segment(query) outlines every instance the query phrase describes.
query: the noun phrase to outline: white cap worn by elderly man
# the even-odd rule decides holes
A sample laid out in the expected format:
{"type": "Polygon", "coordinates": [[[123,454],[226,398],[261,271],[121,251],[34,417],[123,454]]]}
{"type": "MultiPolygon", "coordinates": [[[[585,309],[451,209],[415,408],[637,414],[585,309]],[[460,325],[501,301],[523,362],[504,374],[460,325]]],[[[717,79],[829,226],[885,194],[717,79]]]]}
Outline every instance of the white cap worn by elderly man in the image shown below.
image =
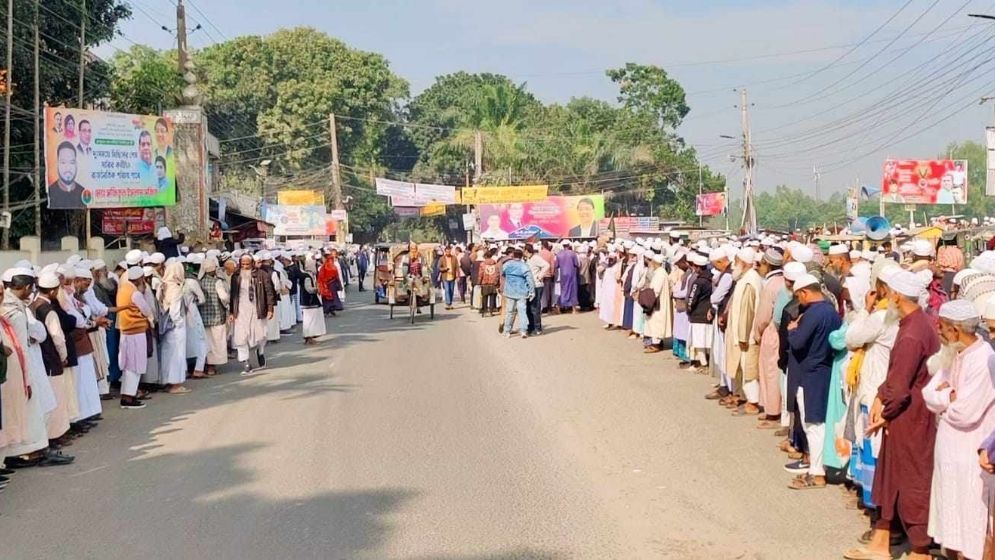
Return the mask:
{"type": "Polygon", "coordinates": [[[813,251],[810,247],[800,244],[790,247],[790,254],[793,261],[805,264],[812,262],[814,255],[813,251]]]}
{"type": "Polygon", "coordinates": [[[707,266],[709,262],[709,258],[701,253],[696,252],[692,252],[689,257],[689,261],[693,264],[699,266],[707,266]]]}
{"type": "Polygon", "coordinates": [[[74,270],[76,278],[80,279],[84,279],[91,280],[93,279],[90,269],[82,267],[76,267],[74,270]]]}
{"type": "Polygon", "coordinates": [[[735,258],[740,261],[748,265],[752,265],[756,262],[757,258],[757,254],[755,250],[749,247],[745,247],[736,252],[735,258]]]}
{"type": "Polygon", "coordinates": [[[56,288],[61,285],[59,277],[53,272],[45,272],[41,274],[38,280],[38,284],[39,288],[46,289],[56,288]]]}
{"type": "Polygon", "coordinates": [[[925,288],[920,278],[914,273],[905,270],[901,270],[894,273],[887,282],[889,287],[894,291],[908,298],[919,298],[922,294],[925,288]]]}
{"type": "Polygon", "coordinates": [[[142,268],[138,266],[132,266],[127,269],[126,273],[128,280],[134,281],[144,276],[144,272],[142,268]]]}
{"type": "Polygon", "coordinates": [[[11,282],[15,276],[24,276],[33,277],[35,276],[34,272],[30,269],[19,267],[16,267],[5,270],[0,280],[4,282],[11,282]]]}
{"type": "MultiPolygon", "coordinates": [[[[960,299],[949,301],[941,305],[938,314],[940,319],[957,322],[964,321],[976,320],[980,319],[980,315],[975,305],[968,301],[960,299]]],[[[986,313],[987,311],[987,302],[986,304],[986,313]]]]}
{"type": "Polygon", "coordinates": [[[654,254],[652,258],[653,262],[657,264],[661,265],[663,264],[665,260],[665,256],[662,254],[654,254]]]}
{"type": "Polygon", "coordinates": [[[132,250],[127,252],[125,256],[125,260],[124,262],[130,266],[136,266],[142,264],[143,256],[141,251],[137,249],[132,250]]]}
{"type": "Polygon", "coordinates": [[[876,260],[878,253],[874,251],[870,250],[863,250],[861,256],[862,259],[870,262],[874,262],[876,260]]]}

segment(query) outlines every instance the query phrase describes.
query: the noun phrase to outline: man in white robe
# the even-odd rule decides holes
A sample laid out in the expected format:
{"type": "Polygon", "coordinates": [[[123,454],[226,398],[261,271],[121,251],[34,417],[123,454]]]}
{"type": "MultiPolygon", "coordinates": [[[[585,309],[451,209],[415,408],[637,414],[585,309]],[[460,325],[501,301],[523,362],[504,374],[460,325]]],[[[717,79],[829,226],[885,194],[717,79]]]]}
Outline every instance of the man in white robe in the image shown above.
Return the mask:
{"type": "Polygon", "coordinates": [[[937,416],[937,431],[934,450],[934,461],[929,508],[928,534],[948,551],[947,557],[957,558],[957,552],[969,559],[981,559],[984,549],[992,487],[995,477],[981,469],[977,458],[978,450],[995,427],[995,390],[989,369],[989,361],[995,354],[990,344],[976,334],[980,319],[977,308],[968,300],[954,300],[941,305],[939,312],[939,331],[943,345],[940,353],[930,360],[937,370],[922,392],[926,406],[937,416]]]}
{"type": "MultiPolygon", "coordinates": [[[[760,413],[759,354],[759,345],[753,337],[754,324],[759,306],[763,280],[755,269],[754,264],[758,256],[752,248],[747,247],[738,251],[735,256],[735,264],[732,275],[735,284],[731,298],[728,304],[727,326],[725,334],[726,374],[742,392],[746,402],[741,412],[737,411],[737,415],[756,415],[760,413]]],[[[732,396],[728,402],[731,408],[737,407],[741,404],[739,396],[732,396]]]]}

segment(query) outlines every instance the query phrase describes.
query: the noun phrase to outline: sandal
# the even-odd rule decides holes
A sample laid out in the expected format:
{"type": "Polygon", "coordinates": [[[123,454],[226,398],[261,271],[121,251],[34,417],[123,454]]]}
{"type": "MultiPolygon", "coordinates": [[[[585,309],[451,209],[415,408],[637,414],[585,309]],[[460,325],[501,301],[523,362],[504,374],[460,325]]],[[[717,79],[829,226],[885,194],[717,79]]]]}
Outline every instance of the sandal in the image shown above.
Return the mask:
{"type": "Polygon", "coordinates": [[[882,553],[871,550],[865,547],[859,547],[861,548],[852,549],[845,552],[843,556],[848,560],[893,560],[890,553],[882,553]]]}
{"type": "Polygon", "coordinates": [[[788,488],[794,490],[824,489],[828,485],[824,480],[821,484],[816,481],[815,477],[806,474],[803,478],[795,478],[788,484],[788,488]]]}
{"type": "Polygon", "coordinates": [[[755,429],[764,430],[772,430],[779,429],[780,425],[779,421],[771,421],[766,420],[759,422],[755,429]]]}

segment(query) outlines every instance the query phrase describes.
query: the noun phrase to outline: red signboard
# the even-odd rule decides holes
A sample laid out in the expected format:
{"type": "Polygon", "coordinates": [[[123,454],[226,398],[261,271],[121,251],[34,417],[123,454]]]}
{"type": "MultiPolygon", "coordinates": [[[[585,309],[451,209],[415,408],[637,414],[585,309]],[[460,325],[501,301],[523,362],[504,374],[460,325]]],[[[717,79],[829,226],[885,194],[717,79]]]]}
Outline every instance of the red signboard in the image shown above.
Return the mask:
{"type": "Polygon", "coordinates": [[[714,216],[724,214],[726,205],[726,196],[724,192],[714,192],[698,195],[696,198],[696,214],[699,216],[714,216]]]}
{"type": "Polygon", "coordinates": [[[156,226],[155,208],[125,208],[123,209],[110,209],[102,210],[101,230],[104,234],[113,235],[141,235],[154,233],[156,226]]]}
{"type": "Polygon", "coordinates": [[[882,200],[887,203],[918,204],[966,204],[968,189],[966,160],[885,160],[883,171],[882,200]]]}

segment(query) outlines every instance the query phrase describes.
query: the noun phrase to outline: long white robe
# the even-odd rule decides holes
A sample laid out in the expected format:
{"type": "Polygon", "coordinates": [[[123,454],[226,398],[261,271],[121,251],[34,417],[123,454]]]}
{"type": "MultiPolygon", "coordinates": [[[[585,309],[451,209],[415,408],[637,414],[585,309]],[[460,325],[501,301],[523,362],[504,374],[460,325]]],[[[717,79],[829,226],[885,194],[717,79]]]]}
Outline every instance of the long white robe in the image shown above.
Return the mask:
{"type": "Polygon", "coordinates": [[[151,311],[151,316],[147,316],[151,323],[152,355],[148,358],[145,372],[141,377],[141,382],[149,384],[162,384],[162,379],[159,355],[160,355],[160,344],[156,336],[158,316],[160,311],[158,301],[153,290],[147,288],[144,292],[140,294],[145,300],[147,309],[151,311]]]}
{"type": "Polygon", "coordinates": [[[657,296],[659,304],[657,309],[652,312],[646,321],[646,330],[645,335],[651,338],[657,343],[672,336],[672,322],[670,301],[671,297],[669,277],[666,270],[660,265],[652,274],[649,286],[657,296]]]}
{"type": "Polygon", "coordinates": [[[27,398],[25,390],[25,379],[34,392],[35,386],[47,381],[44,366],[38,371],[33,371],[32,363],[28,356],[28,327],[26,314],[31,312],[22,303],[18,303],[12,293],[7,292],[4,297],[2,311],[11,328],[13,337],[4,329],[0,328],[0,340],[13,350],[16,342],[22,350],[20,357],[15,350],[7,359],[8,366],[6,382],[0,386],[3,398],[4,425],[0,433],[0,457],[24,455],[45,448],[48,444],[48,436],[45,407],[51,403],[42,398],[27,398]]]}
{"type": "Polygon", "coordinates": [[[240,286],[240,294],[231,294],[231,298],[238,298],[238,314],[235,318],[232,335],[232,343],[235,347],[254,348],[267,340],[268,322],[265,317],[258,317],[256,304],[249,295],[252,288],[252,281],[248,278],[243,276],[240,286]]]}
{"type": "Polygon", "coordinates": [[[983,552],[990,504],[995,476],[983,472],[978,461],[978,449],[995,428],[995,387],[992,383],[988,365],[995,352],[989,344],[979,338],[975,343],[958,354],[949,368],[936,373],[922,392],[927,407],[938,416],[938,423],[934,449],[934,462],[930,496],[928,534],[945,547],[962,552],[968,559],[981,559],[983,552]],[[956,399],[951,403],[951,391],[956,391],[956,399]],[[938,389],[944,383],[948,384],[948,388],[938,389]]]}
{"type": "Polygon", "coordinates": [[[179,297],[172,303],[167,311],[173,324],[173,328],[162,336],[160,352],[161,384],[171,385],[184,383],[186,379],[186,372],[187,368],[186,357],[187,331],[183,297],[179,297]]]}
{"type": "MultiPolygon", "coordinates": [[[[845,336],[845,342],[850,351],[863,348],[865,352],[860,369],[860,376],[852,401],[855,434],[862,434],[867,430],[864,425],[863,416],[859,414],[860,406],[864,406],[870,409],[877,395],[878,389],[886,378],[889,365],[891,352],[898,334],[899,326],[898,321],[887,321],[887,310],[877,310],[870,314],[862,308],[852,315],[845,336]]],[[[872,445],[872,455],[876,458],[879,454],[882,433],[879,431],[868,438],[872,445]]],[[[857,437],[858,441],[865,439],[857,437]]]]}
{"type": "Polygon", "coordinates": [[[184,357],[196,359],[195,371],[203,371],[208,351],[208,345],[206,331],[198,306],[204,302],[205,296],[197,280],[188,278],[184,283],[183,298],[185,307],[186,331],[186,353],[184,357]]]}
{"type": "Polygon", "coordinates": [[[279,316],[279,328],[284,331],[293,328],[296,323],[296,314],[295,305],[289,293],[291,286],[288,276],[284,270],[276,271],[280,283],[277,289],[287,290],[286,294],[281,293],[281,298],[278,304],[277,312],[279,316]]]}
{"type": "Polygon", "coordinates": [[[608,324],[614,324],[616,313],[616,294],[620,288],[618,284],[618,277],[621,267],[621,263],[618,262],[605,269],[603,275],[598,281],[598,287],[596,297],[597,301],[596,304],[599,310],[599,319],[608,324]]]}

